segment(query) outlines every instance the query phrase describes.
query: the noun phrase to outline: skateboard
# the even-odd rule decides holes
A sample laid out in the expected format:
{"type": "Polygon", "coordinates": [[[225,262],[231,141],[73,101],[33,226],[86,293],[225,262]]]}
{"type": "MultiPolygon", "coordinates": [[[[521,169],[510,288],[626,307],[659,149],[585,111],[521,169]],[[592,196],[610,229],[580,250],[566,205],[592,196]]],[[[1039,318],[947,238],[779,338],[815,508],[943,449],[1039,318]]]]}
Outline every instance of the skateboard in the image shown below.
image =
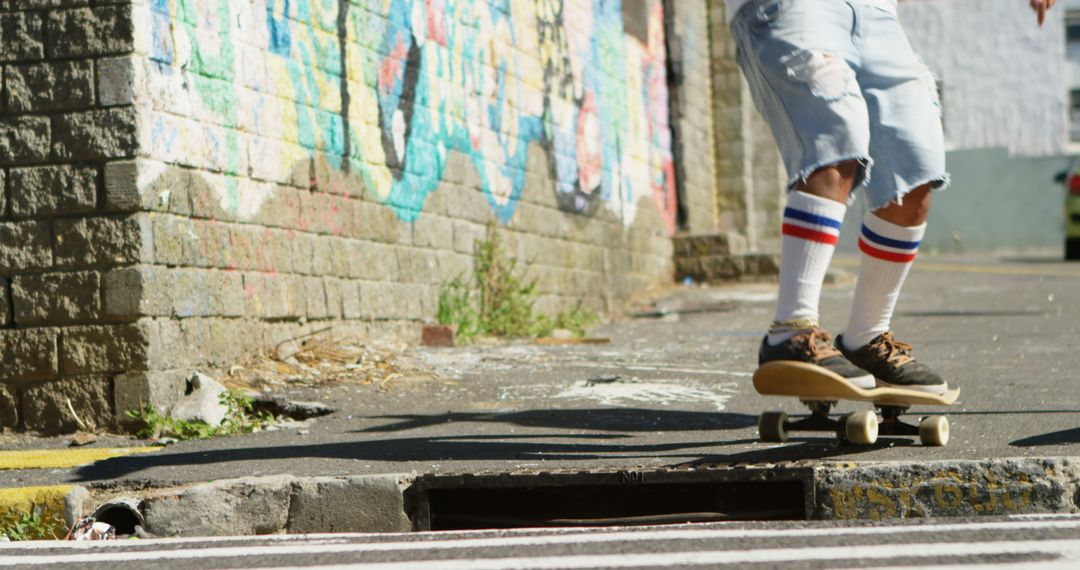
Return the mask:
{"type": "Polygon", "coordinates": [[[947,418],[942,415],[924,417],[917,426],[902,422],[899,418],[912,405],[949,406],[959,397],[959,389],[952,389],[940,395],[899,388],[862,389],[852,385],[833,372],[812,364],[795,361],[776,361],[761,365],[753,375],[753,383],[758,394],[797,397],[812,411],[809,417],[790,422],[785,412],[763,412],[759,418],[758,426],[760,439],[767,442],[785,442],[790,431],[818,431],[835,432],[841,441],[862,445],[870,445],[876,442],[878,435],[894,435],[917,436],[924,446],[945,446],[949,439],[949,426],[947,418]],[[834,420],[828,416],[830,411],[841,400],[871,402],[880,411],[882,420],[872,410],[855,412],[834,420]]]}

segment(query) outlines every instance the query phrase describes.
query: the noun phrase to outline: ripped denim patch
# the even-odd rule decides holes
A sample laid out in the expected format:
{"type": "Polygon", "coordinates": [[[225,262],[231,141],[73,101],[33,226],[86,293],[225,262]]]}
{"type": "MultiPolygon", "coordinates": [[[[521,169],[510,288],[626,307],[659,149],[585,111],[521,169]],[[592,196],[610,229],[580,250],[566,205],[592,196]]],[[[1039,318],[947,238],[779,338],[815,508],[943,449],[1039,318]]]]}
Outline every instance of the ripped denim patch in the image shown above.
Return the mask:
{"type": "Polygon", "coordinates": [[[806,84],[814,95],[829,101],[833,101],[857,93],[859,89],[855,72],[843,59],[832,52],[806,49],[801,49],[780,58],[790,78],[806,84]]]}

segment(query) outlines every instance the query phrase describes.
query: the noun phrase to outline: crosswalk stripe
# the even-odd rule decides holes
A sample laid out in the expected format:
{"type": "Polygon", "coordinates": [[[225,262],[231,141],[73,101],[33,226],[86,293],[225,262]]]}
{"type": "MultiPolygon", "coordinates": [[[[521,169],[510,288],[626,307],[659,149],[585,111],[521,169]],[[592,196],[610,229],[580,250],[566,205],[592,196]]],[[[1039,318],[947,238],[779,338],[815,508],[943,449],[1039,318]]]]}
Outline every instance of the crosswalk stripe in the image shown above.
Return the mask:
{"type": "MultiPolygon", "coordinates": [[[[938,556],[1025,554],[1054,554],[1073,565],[1080,563],[1080,540],[1064,541],[1018,541],[994,543],[941,543],[763,549],[757,550],[677,552],[638,554],[615,553],[611,554],[554,556],[527,558],[503,558],[409,561],[363,564],[311,566],[311,570],[345,570],[349,568],[368,570],[495,570],[510,568],[521,570],[541,570],[595,568],[633,568],[637,567],[748,564],[817,561],[904,558],[928,558],[938,556]]],[[[287,567],[266,567],[258,570],[282,570],[287,567]]]]}
{"type": "MultiPolygon", "coordinates": [[[[1021,530],[1049,530],[1080,529],[1080,519],[1055,520],[1038,519],[1027,521],[1007,521],[963,524],[958,523],[861,527],[799,528],[779,529],[711,528],[707,529],[691,528],[598,532],[594,529],[561,529],[556,532],[537,533],[536,529],[522,531],[526,536],[487,537],[489,531],[476,531],[477,538],[462,538],[427,540],[420,539],[356,544],[357,548],[375,552],[384,552],[422,548],[436,550],[514,546],[524,546],[684,540],[754,538],[780,538],[917,534],[940,534],[957,531],[1021,530]]],[[[64,548],[83,549],[120,549],[136,546],[187,546],[200,543],[251,541],[308,541],[312,544],[341,544],[350,539],[387,536],[368,534],[310,534],[306,535],[273,535],[254,537],[220,537],[141,540],[137,542],[83,542],[41,541],[14,543],[0,547],[0,553],[15,550],[38,550],[64,548]]],[[[0,565],[4,565],[8,557],[0,556],[0,565]]],[[[275,548],[275,545],[261,545],[257,548],[275,548]]],[[[226,548],[250,548],[246,547],[221,547],[226,548]]]]}
{"type": "MultiPolygon", "coordinates": [[[[711,530],[656,531],[639,533],[625,532],[600,533],[560,536],[546,536],[476,539],[455,539],[444,541],[408,541],[384,543],[346,543],[330,540],[320,540],[299,544],[238,546],[234,547],[191,548],[180,550],[143,550],[132,552],[96,549],[91,546],[82,546],[77,554],[18,555],[0,556],[0,566],[23,564],[52,564],[98,562],[126,562],[142,560],[199,559],[252,556],[348,553],[367,553],[422,550],[429,551],[470,548],[505,548],[525,546],[550,546],[570,544],[593,544],[625,542],[744,538],[750,536],[768,537],[787,536],[815,536],[814,533],[770,532],[759,529],[756,533],[749,529],[731,531],[711,530]],[[85,552],[88,548],[98,552],[85,552]]],[[[843,530],[855,530],[860,532],[820,533],[816,536],[834,535],[840,536],[877,533],[862,532],[874,529],[888,528],[894,535],[905,529],[917,529],[921,532],[941,533],[940,524],[928,527],[873,527],[843,530]]],[[[1008,544],[1041,545],[1045,548],[1053,548],[1064,543],[1080,552],[1080,540],[1056,542],[1040,541],[995,543],[995,547],[1008,544]]],[[[1063,528],[1063,520],[1039,525],[1043,528],[1063,528]]],[[[919,547],[911,545],[883,545],[901,547],[908,555],[919,547]]],[[[167,541],[139,541],[131,546],[151,546],[147,543],[167,544],[167,541]]],[[[866,545],[852,548],[873,550],[877,545],[866,545]]],[[[86,542],[79,545],[110,544],[106,542],[86,542]]],[[[1065,527],[1074,528],[1080,525],[1079,521],[1065,527]]],[[[950,543],[963,549],[965,543],[950,543]]],[[[930,545],[936,550],[942,543],[930,545]]],[[[831,552],[827,546],[820,552],[831,552]]],[[[783,549],[770,551],[778,554],[783,549]]],[[[787,549],[803,551],[807,549],[787,549]]]]}

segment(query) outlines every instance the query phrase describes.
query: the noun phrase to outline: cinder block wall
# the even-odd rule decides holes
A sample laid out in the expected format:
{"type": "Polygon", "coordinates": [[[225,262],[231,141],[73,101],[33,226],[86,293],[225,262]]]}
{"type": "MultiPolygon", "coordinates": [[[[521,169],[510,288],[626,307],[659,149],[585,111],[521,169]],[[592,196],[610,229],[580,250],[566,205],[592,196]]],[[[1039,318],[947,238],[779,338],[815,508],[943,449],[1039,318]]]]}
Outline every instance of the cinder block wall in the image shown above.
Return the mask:
{"type": "Polygon", "coordinates": [[[138,220],[108,207],[103,180],[107,163],[136,157],[138,150],[138,115],[116,74],[135,47],[133,9],[125,3],[62,1],[0,2],[0,63],[3,89],[0,93],[0,426],[54,431],[75,429],[73,410],[86,421],[110,422],[113,408],[112,376],[118,372],[146,368],[147,329],[134,314],[115,314],[105,291],[117,268],[136,263],[142,254],[138,220]]]}
{"type": "Polygon", "coordinates": [[[712,56],[713,112],[715,133],[716,171],[715,185],[716,199],[716,217],[719,232],[726,234],[733,253],[779,251],[780,214],[786,199],[786,172],[768,127],[754,105],[748,87],[736,60],[736,47],[727,24],[724,1],[709,0],[712,56]]]}
{"type": "MultiPolygon", "coordinates": [[[[490,221],[498,225],[510,249],[539,281],[540,309],[558,310],[579,301],[599,311],[671,278],[671,235],[676,229],[676,185],[663,4],[657,0],[596,3],[561,0],[469,1],[151,0],[116,4],[44,1],[0,4],[0,53],[4,84],[0,123],[0,176],[4,182],[0,224],[0,426],[53,432],[73,430],[79,418],[102,425],[147,402],[165,410],[181,393],[189,371],[222,369],[249,353],[313,330],[414,333],[419,323],[434,320],[439,283],[472,268],[472,247],[490,221]]],[[[699,141],[681,150],[683,160],[712,161],[712,144],[699,141]]],[[[691,84],[708,84],[707,59],[682,68],[691,84]]],[[[692,203],[712,208],[707,184],[695,179],[692,203]]],[[[702,37],[685,53],[701,54],[702,37]]]]}

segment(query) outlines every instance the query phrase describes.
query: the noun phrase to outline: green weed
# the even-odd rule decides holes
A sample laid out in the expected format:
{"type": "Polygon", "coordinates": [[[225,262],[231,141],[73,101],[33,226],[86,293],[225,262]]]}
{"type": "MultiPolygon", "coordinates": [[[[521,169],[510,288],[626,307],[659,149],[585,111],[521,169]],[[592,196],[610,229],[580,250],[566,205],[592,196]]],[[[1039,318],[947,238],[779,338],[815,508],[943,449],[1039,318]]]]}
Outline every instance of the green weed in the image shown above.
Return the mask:
{"type": "Polygon", "coordinates": [[[59,539],[54,530],[63,524],[54,516],[54,520],[46,519],[44,505],[32,505],[31,511],[27,513],[21,513],[0,523],[0,534],[5,536],[12,541],[45,540],[59,539]]]}
{"type": "Polygon", "coordinates": [[[181,440],[204,439],[222,436],[228,436],[252,432],[272,424],[275,420],[272,414],[253,412],[253,399],[239,392],[230,390],[222,394],[221,401],[227,408],[227,413],[220,425],[215,426],[202,421],[186,421],[162,415],[149,404],[140,410],[126,410],[125,415],[141,425],[136,433],[137,437],[145,439],[157,439],[161,437],[171,437],[181,440]]]}
{"type": "Polygon", "coordinates": [[[477,241],[474,247],[474,268],[471,281],[464,273],[444,283],[440,291],[438,311],[438,322],[444,325],[456,325],[456,338],[465,344],[479,336],[513,337],[548,336],[556,329],[568,329],[578,336],[584,336],[588,328],[597,322],[597,316],[579,303],[571,310],[550,317],[535,310],[536,295],[536,280],[525,280],[518,275],[518,260],[507,255],[494,225],[489,225],[485,239],[477,241]]]}

